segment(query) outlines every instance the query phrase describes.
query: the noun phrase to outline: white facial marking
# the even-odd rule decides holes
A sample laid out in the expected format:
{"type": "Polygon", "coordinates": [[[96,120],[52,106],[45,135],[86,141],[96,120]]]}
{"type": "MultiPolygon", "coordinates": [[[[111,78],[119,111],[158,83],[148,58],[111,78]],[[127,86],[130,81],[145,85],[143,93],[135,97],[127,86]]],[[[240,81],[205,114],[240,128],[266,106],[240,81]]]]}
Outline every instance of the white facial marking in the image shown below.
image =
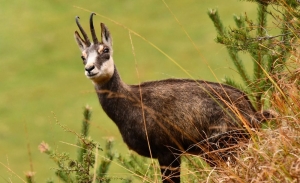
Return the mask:
{"type": "Polygon", "coordinates": [[[106,61],[102,64],[98,74],[93,78],[92,79],[95,84],[98,83],[104,83],[108,81],[112,76],[114,73],[114,62],[112,56],[111,56],[109,60],[106,61]]]}
{"type": "Polygon", "coordinates": [[[94,51],[90,53],[88,59],[87,60],[86,67],[90,66],[95,64],[98,53],[95,51],[94,51]]]}
{"type": "Polygon", "coordinates": [[[93,69],[89,71],[85,71],[85,75],[90,79],[92,79],[92,78],[97,76],[99,74],[99,70],[95,65],[97,64],[95,64],[97,57],[97,53],[98,52],[94,51],[90,53],[87,59],[86,66],[85,64],[85,69],[86,69],[90,68],[94,66],[94,68],[93,69]]]}
{"type": "Polygon", "coordinates": [[[114,70],[114,64],[113,59],[111,56],[110,59],[104,62],[101,67],[100,70],[101,74],[107,76],[111,76],[113,74],[114,70]]]}
{"type": "Polygon", "coordinates": [[[87,57],[86,51],[83,51],[82,54],[83,57],[84,55],[84,58],[88,58],[87,57]]]}
{"type": "Polygon", "coordinates": [[[100,45],[98,51],[100,53],[101,53],[104,47],[103,45],[100,45]]]}

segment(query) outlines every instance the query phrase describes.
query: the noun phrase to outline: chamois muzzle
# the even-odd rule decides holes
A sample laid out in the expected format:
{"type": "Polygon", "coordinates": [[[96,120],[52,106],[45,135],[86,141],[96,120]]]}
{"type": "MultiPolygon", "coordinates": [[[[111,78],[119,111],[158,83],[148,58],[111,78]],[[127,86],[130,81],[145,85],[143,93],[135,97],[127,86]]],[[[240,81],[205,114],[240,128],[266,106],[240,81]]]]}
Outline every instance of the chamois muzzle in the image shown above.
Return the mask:
{"type": "Polygon", "coordinates": [[[94,13],[95,12],[91,13],[90,18],[90,29],[93,41],[94,44],[97,44],[98,42],[98,41],[95,31],[93,23],[93,15],[97,15],[94,13]]]}
{"type": "Polygon", "coordinates": [[[86,33],[83,29],[79,22],[79,18],[80,20],[79,16],[77,16],[75,17],[76,23],[77,25],[84,38],[86,45],[89,46],[91,45],[90,41],[86,33]]]}

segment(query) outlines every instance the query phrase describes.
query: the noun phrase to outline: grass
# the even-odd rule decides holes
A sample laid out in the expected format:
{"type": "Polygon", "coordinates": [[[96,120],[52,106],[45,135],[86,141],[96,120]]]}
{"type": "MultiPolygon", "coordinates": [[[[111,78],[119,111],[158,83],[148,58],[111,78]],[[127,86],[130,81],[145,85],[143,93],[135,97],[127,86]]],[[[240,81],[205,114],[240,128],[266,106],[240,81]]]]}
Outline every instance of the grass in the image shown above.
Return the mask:
{"type": "Polygon", "coordinates": [[[272,106],[278,113],[274,122],[267,125],[269,127],[255,133],[256,143],[251,142],[243,148],[240,151],[237,156],[237,163],[224,167],[225,170],[221,172],[216,176],[212,178],[220,182],[299,182],[300,170],[299,151],[300,147],[299,130],[300,125],[299,114],[300,107],[299,82],[299,52],[297,51],[292,54],[287,63],[288,71],[277,76],[273,76],[273,78],[282,91],[275,91],[271,97],[272,106]]]}
{"type": "MultiPolygon", "coordinates": [[[[234,0],[222,1],[212,0],[176,2],[166,2],[200,50],[200,56],[162,1],[141,2],[137,1],[97,1],[89,2],[75,1],[71,3],[58,1],[36,1],[30,0],[21,2],[14,0],[9,2],[0,0],[1,6],[0,53],[1,57],[0,66],[1,70],[0,75],[0,147],[1,151],[0,161],[21,177],[24,177],[24,172],[30,170],[30,160],[28,154],[27,143],[29,143],[32,159],[33,169],[36,173],[36,182],[44,182],[48,177],[55,176],[50,168],[56,166],[50,160],[38,151],[37,146],[41,141],[45,141],[61,151],[71,151],[75,148],[59,142],[77,143],[73,134],[64,132],[59,126],[55,125],[56,120],[67,125],[75,131],[79,131],[82,108],[88,103],[92,107],[94,112],[92,121],[91,136],[98,141],[104,142],[106,137],[114,136],[116,140],[116,149],[122,153],[127,150],[116,127],[106,116],[99,105],[91,83],[84,76],[79,51],[73,37],[76,27],[74,19],[76,15],[80,15],[82,24],[87,27],[89,13],[74,7],[74,5],[94,11],[117,21],[135,31],[164,51],[175,60],[195,78],[213,81],[221,80],[225,75],[235,77],[233,66],[229,60],[225,49],[214,42],[215,34],[214,28],[206,13],[209,8],[219,7],[225,24],[233,24],[232,17],[232,12],[240,14],[246,11],[251,13],[251,4],[234,0]],[[214,74],[209,71],[205,61],[212,67],[214,74]],[[27,127],[25,131],[25,123],[27,127]]],[[[114,41],[114,60],[123,79],[126,83],[138,83],[139,80],[144,81],[161,79],[173,77],[180,78],[187,78],[188,76],[166,57],[140,38],[135,36],[132,37],[135,50],[138,70],[140,78],[137,78],[134,59],[127,30],[107,20],[97,16],[95,22],[105,22],[111,31],[114,41]]],[[[18,178],[4,166],[0,166],[0,177],[6,182],[19,182],[18,178]]]]}

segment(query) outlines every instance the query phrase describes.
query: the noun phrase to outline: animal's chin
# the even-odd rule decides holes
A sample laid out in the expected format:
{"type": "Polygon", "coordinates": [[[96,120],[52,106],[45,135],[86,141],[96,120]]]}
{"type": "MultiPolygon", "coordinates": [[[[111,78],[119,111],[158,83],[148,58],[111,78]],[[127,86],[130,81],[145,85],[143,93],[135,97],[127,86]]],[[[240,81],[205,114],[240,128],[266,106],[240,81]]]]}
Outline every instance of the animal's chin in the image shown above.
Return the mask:
{"type": "Polygon", "coordinates": [[[90,79],[95,79],[97,77],[98,73],[86,73],[86,76],[90,79]]]}

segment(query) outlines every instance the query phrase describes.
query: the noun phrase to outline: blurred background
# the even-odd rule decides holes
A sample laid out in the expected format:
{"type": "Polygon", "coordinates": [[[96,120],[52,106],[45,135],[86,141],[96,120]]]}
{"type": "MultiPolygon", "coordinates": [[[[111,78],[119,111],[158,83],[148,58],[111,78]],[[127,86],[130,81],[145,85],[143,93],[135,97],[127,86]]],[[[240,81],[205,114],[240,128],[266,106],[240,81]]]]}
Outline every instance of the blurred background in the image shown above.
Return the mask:
{"type": "MultiPolygon", "coordinates": [[[[83,107],[88,104],[93,110],[90,135],[97,141],[104,143],[105,139],[111,137],[115,138],[115,150],[124,154],[128,152],[114,123],[105,115],[100,106],[91,81],[85,78],[80,52],[74,40],[74,31],[78,29],[74,19],[77,14],[84,28],[88,32],[88,18],[92,11],[116,21],[143,36],[148,42],[132,34],[132,40],[136,57],[133,56],[128,30],[99,15],[94,17],[94,23],[99,36],[100,34],[99,22],[104,22],[108,27],[112,35],[114,44],[114,60],[122,79],[129,84],[138,84],[139,82],[169,78],[189,78],[184,69],[194,78],[220,82],[225,75],[234,78],[238,77],[224,47],[215,43],[216,32],[207,14],[210,7],[218,9],[225,26],[234,26],[232,14],[243,14],[247,11],[248,16],[254,18],[255,4],[234,0],[194,0],[176,1],[166,0],[169,10],[162,0],[145,1],[133,0],[118,1],[114,0],[82,1],[76,0],[72,1],[50,0],[39,1],[29,0],[20,1],[14,0],[0,0],[0,91],[0,163],[0,182],[20,182],[15,173],[23,178],[25,172],[29,171],[31,163],[36,176],[36,182],[46,182],[46,178],[55,178],[53,169],[57,166],[46,155],[39,152],[38,145],[43,141],[59,151],[75,152],[70,156],[76,156],[76,147],[64,143],[76,144],[76,135],[66,132],[56,124],[57,121],[74,131],[80,132],[83,107]],[[169,9],[174,13],[182,26],[187,32],[200,51],[197,51],[172,14],[169,9]],[[176,61],[180,67],[148,43],[153,43],[176,61]],[[7,170],[3,165],[9,167],[12,171],[7,170]]],[[[127,173],[121,167],[113,166],[114,172],[119,173],[127,173]]]]}

